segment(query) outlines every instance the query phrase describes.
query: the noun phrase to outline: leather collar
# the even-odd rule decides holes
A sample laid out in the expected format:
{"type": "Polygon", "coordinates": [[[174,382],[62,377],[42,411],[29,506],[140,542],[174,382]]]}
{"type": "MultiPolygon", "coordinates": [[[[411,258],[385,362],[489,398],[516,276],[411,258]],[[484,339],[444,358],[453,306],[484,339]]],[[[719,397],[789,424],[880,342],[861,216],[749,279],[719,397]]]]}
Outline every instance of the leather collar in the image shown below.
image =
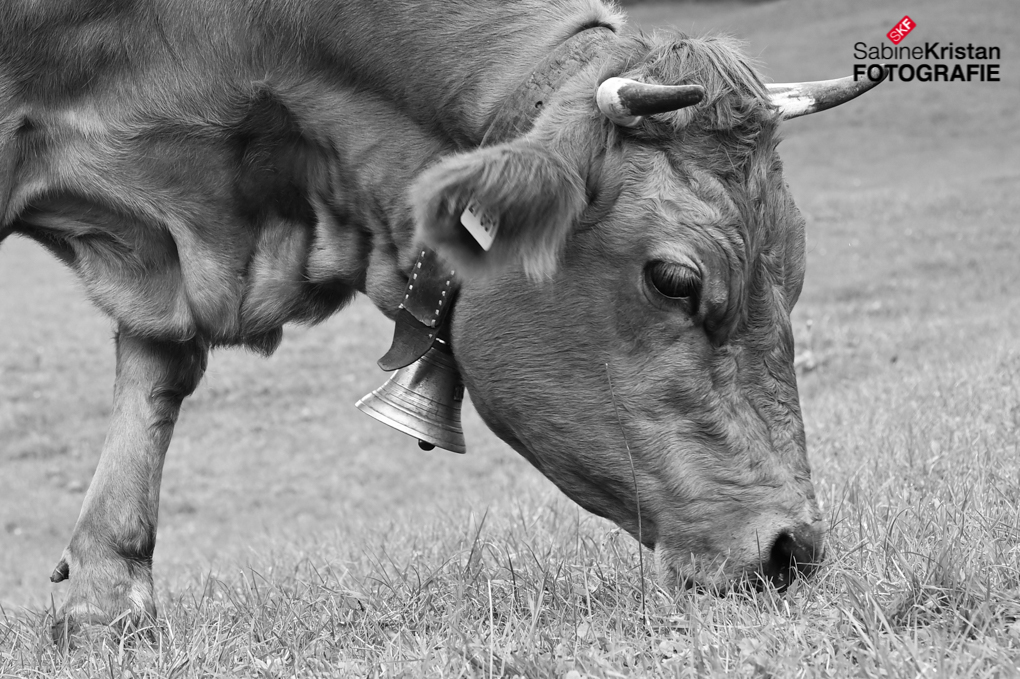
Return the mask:
{"type": "Polygon", "coordinates": [[[604,26],[594,26],[578,32],[562,43],[548,55],[543,60],[499,109],[482,140],[481,146],[497,144],[527,133],[549,99],[564,84],[579,72],[596,55],[615,38],[614,30],[604,26]]]}

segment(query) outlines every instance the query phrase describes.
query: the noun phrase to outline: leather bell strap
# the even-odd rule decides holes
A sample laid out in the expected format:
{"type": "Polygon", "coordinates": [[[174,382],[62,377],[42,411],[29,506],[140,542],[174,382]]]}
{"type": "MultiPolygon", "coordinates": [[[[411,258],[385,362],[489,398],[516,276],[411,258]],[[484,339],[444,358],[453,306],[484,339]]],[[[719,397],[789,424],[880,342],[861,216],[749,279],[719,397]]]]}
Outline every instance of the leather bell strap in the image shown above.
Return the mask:
{"type": "MultiPolygon", "coordinates": [[[[423,247],[416,261],[395,320],[394,338],[390,348],[378,363],[383,370],[392,371],[409,365],[423,356],[444,330],[444,324],[459,287],[454,271],[431,248],[423,247]]],[[[553,50],[503,104],[482,139],[481,146],[498,144],[526,133],[551,96],[615,38],[615,33],[609,28],[598,26],[577,33],[553,50]]]]}
{"type": "Polygon", "coordinates": [[[392,371],[409,365],[425,354],[445,328],[444,322],[453,303],[458,287],[454,272],[432,248],[423,247],[411,271],[403,299],[398,310],[393,341],[389,350],[377,363],[385,371],[392,371]]]}

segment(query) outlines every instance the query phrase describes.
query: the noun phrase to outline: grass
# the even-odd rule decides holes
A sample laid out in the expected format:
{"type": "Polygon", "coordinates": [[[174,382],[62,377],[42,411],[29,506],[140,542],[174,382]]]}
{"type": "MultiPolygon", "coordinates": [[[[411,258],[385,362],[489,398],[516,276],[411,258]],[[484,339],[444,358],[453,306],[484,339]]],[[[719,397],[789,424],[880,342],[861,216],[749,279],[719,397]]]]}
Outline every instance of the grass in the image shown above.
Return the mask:
{"type": "MultiPolygon", "coordinates": [[[[886,84],[850,106],[789,124],[782,150],[789,182],[808,221],[808,278],[794,320],[802,366],[799,381],[816,487],[830,524],[830,559],[818,575],[787,590],[714,595],[659,590],[646,557],[642,575],[635,541],[563,499],[541,476],[489,434],[470,408],[464,415],[470,454],[421,453],[410,441],[353,411],[353,401],[383,381],[373,362],[387,347],[390,328],[363,300],[316,329],[295,328],[270,361],[233,351],[214,354],[206,381],[185,406],[166,465],[155,571],[161,612],[154,643],[95,632],[74,652],[61,656],[48,643],[46,614],[62,591],[45,581],[70,533],[105,432],[113,370],[109,324],[83,301],[71,278],[35,246],[5,242],[0,262],[0,348],[0,676],[491,676],[1020,677],[1020,284],[1015,110],[1020,110],[1020,61],[1004,59],[1002,84],[886,84]]],[[[992,0],[964,5],[943,1],[894,10],[874,0],[843,4],[785,0],[768,4],[667,4],[630,7],[635,22],[727,31],[749,40],[777,80],[821,78],[849,72],[854,40],[876,42],[909,9],[921,39],[1010,46],[1020,40],[1009,2],[992,0]]]]}
{"type": "MultiPolygon", "coordinates": [[[[838,548],[835,560],[815,579],[799,582],[786,593],[750,591],[727,596],[660,591],[650,579],[642,584],[634,541],[555,496],[526,497],[488,515],[461,510],[432,523],[387,526],[375,539],[354,545],[349,535],[277,543],[243,570],[219,575],[195,574],[181,580],[164,600],[156,643],[129,642],[101,633],[68,657],[49,645],[44,614],[23,615],[0,626],[0,646],[9,641],[14,651],[0,653],[0,664],[10,674],[93,676],[130,670],[137,676],[577,676],[797,676],[1005,676],[1020,670],[1020,596],[1017,419],[987,419],[988,398],[973,399],[973,383],[951,376],[946,391],[895,404],[879,418],[867,399],[850,412],[858,422],[829,452],[847,481],[820,488],[838,548]],[[960,422],[940,417],[950,402],[960,422]],[[915,426],[904,430],[900,417],[908,414],[915,426]],[[862,448],[874,462],[860,465],[862,448]],[[983,425],[961,428],[962,419],[983,425]],[[642,614],[642,585],[648,594],[642,614]]],[[[995,398],[1017,400],[1018,356],[993,388],[995,398]]]]}

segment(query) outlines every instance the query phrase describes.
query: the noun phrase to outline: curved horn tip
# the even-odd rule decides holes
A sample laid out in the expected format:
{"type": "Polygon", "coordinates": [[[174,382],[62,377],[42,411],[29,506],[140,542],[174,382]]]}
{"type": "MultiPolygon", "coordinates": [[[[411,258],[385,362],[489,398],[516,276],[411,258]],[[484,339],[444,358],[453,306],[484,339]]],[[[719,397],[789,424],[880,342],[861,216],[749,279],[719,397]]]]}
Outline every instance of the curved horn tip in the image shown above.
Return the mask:
{"type": "Polygon", "coordinates": [[[614,123],[626,127],[634,127],[641,121],[641,116],[633,116],[620,96],[620,90],[629,84],[637,82],[632,80],[618,77],[611,77],[599,85],[596,94],[597,105],[602,113],[614,123]]]}
{"type": "Polygon", "coordinates": [[[699,85],[663,85],[646,83],[626,78],[614,77],[606,80],[599,87],[596,94],[598,105],[603,114],[615,123],[627,127],[635,127],[644,116],[678,110],[689,107],[701,102],[706,94],[704,88],[699,85]]]}
{"type": "Polygon", "coordinates": [[[852,76],[832,80],[796,83],[778,83],[768,84],[767,88],[772,104],[779,108],[782,119],[786,120],[829,109],[851,100],[870,90],[886,79],[886,72],[883,64],[882,77],[876,80],[866,77],[859,80],[852,76]]]}

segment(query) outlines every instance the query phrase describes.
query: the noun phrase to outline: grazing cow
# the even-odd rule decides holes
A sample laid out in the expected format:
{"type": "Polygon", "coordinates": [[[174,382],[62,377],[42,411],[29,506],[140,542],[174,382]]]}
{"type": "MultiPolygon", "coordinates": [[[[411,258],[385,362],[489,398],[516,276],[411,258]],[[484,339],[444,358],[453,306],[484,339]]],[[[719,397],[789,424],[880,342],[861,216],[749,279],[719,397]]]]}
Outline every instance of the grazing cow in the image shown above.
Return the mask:
{"type": "Polygon", "coordinates": [[[323,320],[361,292],[394,319],[422,242],[436,248],[456,269],[462,285],[449,324],[449,342],[474,404],[489,426],[580,505],[617,523],[655,551],[663,577],[720,587],[756,572],[781,583],[822,556],[822,521],[810,478],[794,370],[790,316],[804,278],[804,223],[785,185],[777,149],[781,120],[837,104],[865,89],[842,81],[802,86],[766,86],[731,41],[622,33],[620,15],[597,0],[350,0],[6,0],[0,7],[0,240],[14,233],[37,240],[78,273],[91,299],[117,322],[115,399],[109,433],[73,534],[52,577],[70,582],[58,634],[70,623],[142,622],[155,614],[151,574],[162,466],[180,404],[198,386],[210,347],[241,345],[269,354],[279,343],[284,322],[323,320]],[[472,200],[499,226],[491,249],[482,249],[458,219],[472,200]]]}

